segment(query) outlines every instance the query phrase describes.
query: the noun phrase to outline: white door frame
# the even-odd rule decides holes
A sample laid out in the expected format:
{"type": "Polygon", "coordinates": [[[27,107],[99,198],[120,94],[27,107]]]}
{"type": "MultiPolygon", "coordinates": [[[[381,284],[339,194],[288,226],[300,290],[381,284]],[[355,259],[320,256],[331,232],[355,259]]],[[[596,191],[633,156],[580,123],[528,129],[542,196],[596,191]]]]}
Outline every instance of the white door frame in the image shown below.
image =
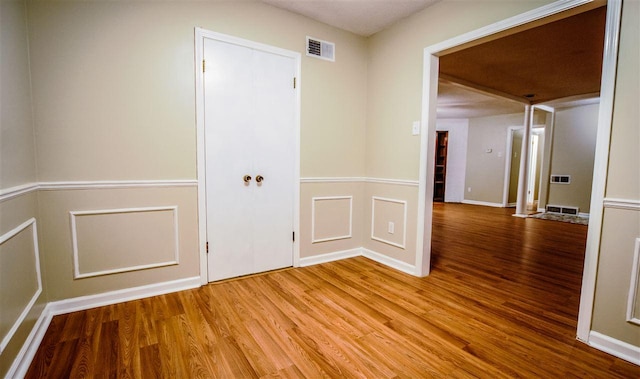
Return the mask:
{"type": "MultiPolygon", "coordinates": [[[[416,262],[416,275],[425,276],[429,274],[431,257],[431,242],[433,201],[434,159],[437,101],[437,89],[439,70],[439,55],[450,49],[565,11],[592,2],[592,0],[560,0],[555,2],[428,47],[424,48],[423,77],[422,122],[419,178],[416,262]]],[[[612,120],[622,0],[609,0],[607,6],[606,26],[601,85],[601,100],[600,104],[590,211],[590,221],[588,229],[584,269],[577,329],[577,339],[588,343],[594,304],[597,267],[603,217],[603,206],[607,172],[611,126],[612,120]]]]}
{"type": "MultiPolygon", "coordinates": [[[[502,206],[505,207],[516,206],[508,201],[509,197],[510,185],[511,167],[513,156],[513,135],[515,131],[523,129],[525,128],[522,126],[510,126],[507,130],[507,137],[505,153],[505,167],[504,174],[505,172],[503,191],[503,199],[502,206]]],[[[545,141],[546,139],[546,126],[538,124],[539,125],[533,125],[531,129],[533,133],[545,135],[545,141]]],[[[546,164],[543,156],[537,159],[543,160],[541,162],[542,165],[546,164]]],[[[541,187],[543,180],[541,176],[539,186],[541,187]]]]}
{"type": "Polygon", "coordinates": [[[300,197],[300,134],[301,54],[296,52],[219,33],[196,27],[195,32],[196,114],[197,172],[198,192],[198,220],[200,268],[200,283],[204,285],[208,283],[206,244],[207,240],[206,197],[206,173],[204,105],[204,85],[203,74],[204,40],[206,38],[233,44],[284,56],[294,59],[296,70],[296,86],[297,90],[295,94],[294,156],[293,227],[296,237],[293,243],[293,266],[298,268],[300,259],[299,239],[300,197]]]}

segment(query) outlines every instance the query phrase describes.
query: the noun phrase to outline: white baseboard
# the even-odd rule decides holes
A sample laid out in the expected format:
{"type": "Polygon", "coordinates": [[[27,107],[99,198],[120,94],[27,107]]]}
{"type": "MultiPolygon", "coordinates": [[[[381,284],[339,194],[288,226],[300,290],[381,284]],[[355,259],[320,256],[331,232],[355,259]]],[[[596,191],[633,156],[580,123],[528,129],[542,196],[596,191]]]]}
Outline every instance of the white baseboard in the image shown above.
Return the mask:
{"type": "Polygon", "coordinates": [[[362,248],[362,255],[365,257],[400,271],[417,277],[415,266],[399,260],[387,256],[365,248],[362,248]]]}
{"type": "Polygon", "coordinates": [[[502,203],[495,203],[480,201],[463,199],[462,202],[464,204],[475,205],[493,207],[502,208],[504,207],[502,203]]]}
{"type": "Polygon", "coordinates": [[[357,248],[353,249],[345,250],[325,254],[317,255],[309,257],[300,258],[300,267],[310,266],[313,265],[330,262],[354,257],[361,256],[362,254],[361,248],[357,248]]]}
{"type": "Polygon", "coordinates": [[[154,296],[201,287],[200,276],[159,283],[126,289],[91,295],[51,302],[47,304],[23,345],[18,355],[7,373],[6,378],[17,378],[24,377],[32,361],[53,317],[57,315],[108,305],[154,296]]]}
{"type": "Polygon", "coordinates": [[[578,215],[579,217],[584,218],[589,218],[590,216],[590,214],[588,213],[584,213],[580,212],[578,215]]]}
{"type": "Polygon", "coordinates": [[[632,345],[597,332],[591,331],[589,334],[589,339],[588,344],[597,349],[637,365],[640,365],[640,347],[632,345]]]}

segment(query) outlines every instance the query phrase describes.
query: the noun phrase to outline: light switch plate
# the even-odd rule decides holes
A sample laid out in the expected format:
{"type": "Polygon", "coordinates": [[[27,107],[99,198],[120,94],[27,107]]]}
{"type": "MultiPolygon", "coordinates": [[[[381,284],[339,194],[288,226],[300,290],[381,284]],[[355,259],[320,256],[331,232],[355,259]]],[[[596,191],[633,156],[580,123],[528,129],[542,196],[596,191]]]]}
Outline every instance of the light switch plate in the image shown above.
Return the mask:
{"type": "Polygon", "coordinates": [[[420,134],[421,122],[419,121],[414,121],[412,125],[412,135],[418,135],[420,134]]]}

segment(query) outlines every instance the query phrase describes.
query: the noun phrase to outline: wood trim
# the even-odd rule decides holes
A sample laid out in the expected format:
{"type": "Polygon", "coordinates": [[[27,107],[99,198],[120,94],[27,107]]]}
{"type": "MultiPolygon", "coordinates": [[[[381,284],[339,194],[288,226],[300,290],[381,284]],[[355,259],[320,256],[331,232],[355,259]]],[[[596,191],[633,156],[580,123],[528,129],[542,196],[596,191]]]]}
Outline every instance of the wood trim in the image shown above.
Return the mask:
{"type": "Polygon", "coordinates": [[[170,266],[179,264],[179,236],[178,213],[178,206],[161,207],[131,208],[98,210],[80,211],[69,211],[71,228],[74,272],[74,279],[80,279],[141,270],[155,268],[170,266]],[[79,265],[78,236],[76,224],[76,216],[100,215],[111,214],[134,213],[163,212],[161,211],[172,211],[173,215],[174,241],[174,259],[170,261],[152,263],[141,265],[91,272],[81,273],[79,265]]]}

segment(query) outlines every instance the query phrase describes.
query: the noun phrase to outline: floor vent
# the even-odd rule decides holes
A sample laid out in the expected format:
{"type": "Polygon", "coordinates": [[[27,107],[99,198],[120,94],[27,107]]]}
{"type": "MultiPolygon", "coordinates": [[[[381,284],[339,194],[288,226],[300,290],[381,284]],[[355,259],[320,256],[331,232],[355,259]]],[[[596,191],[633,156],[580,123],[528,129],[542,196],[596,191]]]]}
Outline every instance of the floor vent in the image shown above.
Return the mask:
{"type": "Polygon", "coordinates": [[[307,56],[315,57],[318,58],[334,62],[335,60],[335,43],[325,41],[321,40],[311,37],[307,37],[307,56]]]}
{"type": "Polygon", "coordinates": [[[546,212],[551,213],[570,215],[579,215],[579,208],[577,207],[564,206],[552,205],[547,205],[546,208],[546,212]]]}

